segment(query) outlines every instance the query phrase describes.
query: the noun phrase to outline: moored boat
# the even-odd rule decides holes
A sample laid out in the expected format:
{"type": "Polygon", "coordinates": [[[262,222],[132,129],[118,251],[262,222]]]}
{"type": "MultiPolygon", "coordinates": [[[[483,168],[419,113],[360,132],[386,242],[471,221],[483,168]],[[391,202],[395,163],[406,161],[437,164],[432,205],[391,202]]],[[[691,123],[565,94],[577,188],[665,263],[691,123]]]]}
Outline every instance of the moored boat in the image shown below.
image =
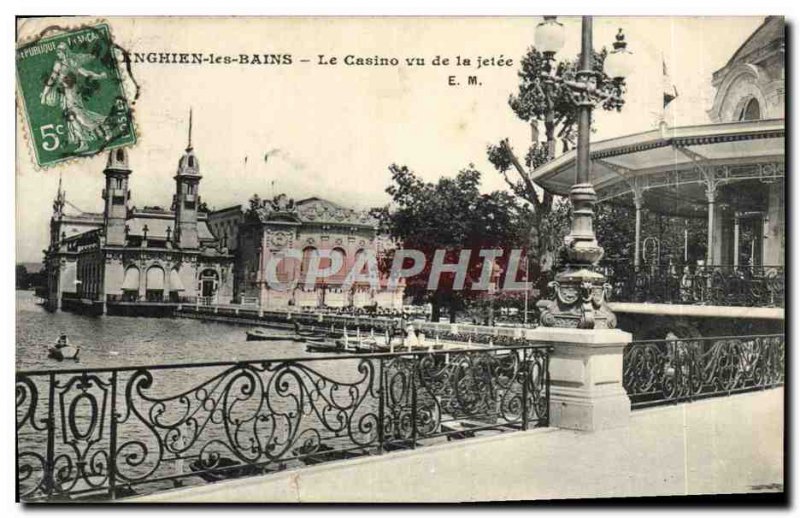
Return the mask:
{"type": "Polygon", "coordinates": [[[297,340],[296,335],[283,332],[260,328],[254,328],[246,332],[247,341],[287,341],[297,340]]]}
{"type": "Polygon", "coordinates": [[[337,343],[327,339],[313,338],[305,338],[306,345],[306,350],[309,352],[343,352],[343,349],[337,343]]]}
{"type": "Polygon", "coordinates": [[[295,336],[298,341],[304,341],[310,339],[314,339],[319,340],[328,337],[330,334],[329,330],[319,329],[313,326],[307,327],[301,327],[300,324],[295,321],[293,324],[295,336]]]}
{"type": "Polygon", "coordinates": [[[360,342],[355,345],[355,352],[368,354],[369,353],[378,352],[377,347],[377,342],[374,340],[365,340],[360,342]]]}

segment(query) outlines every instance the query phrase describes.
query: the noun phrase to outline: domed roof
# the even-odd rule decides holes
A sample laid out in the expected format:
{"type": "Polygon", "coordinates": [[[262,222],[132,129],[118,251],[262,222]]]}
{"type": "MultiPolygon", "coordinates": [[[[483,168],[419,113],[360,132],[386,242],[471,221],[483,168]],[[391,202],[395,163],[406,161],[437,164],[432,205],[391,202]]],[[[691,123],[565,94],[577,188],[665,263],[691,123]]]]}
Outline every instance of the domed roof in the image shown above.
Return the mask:
{"type": "Polygon", "coordinates": [[[785,37],[784,16],[767,16],[761,26],[756,29],[731,57],[727,66],[745,60],[755,52],[763,49],[772,44],[777,44],[785,41],[785,37]]]}
{"type": "Polygon", "coordinates": [[[106,169],[125,170],[129,170],[128,157],[127,150],[124,148],[117,148],[109,152],[106,169]]]}
{"type": "Polygon", "coordinates": [[[190,109],[189,115],[188,138],[187,148],[183,156],[179,159],[177,175],[180,176],[186,175],[199,176],[199,162],[194,152],[192,142],[192,110],[190,109]]]}
{"type": "Polygon", "coordinates": [[[178,175],[184,175],[188,174],[193,175],[199,175],[199,161],[193,149],[190,146],[179,160],[178,167],[178,175]]]}

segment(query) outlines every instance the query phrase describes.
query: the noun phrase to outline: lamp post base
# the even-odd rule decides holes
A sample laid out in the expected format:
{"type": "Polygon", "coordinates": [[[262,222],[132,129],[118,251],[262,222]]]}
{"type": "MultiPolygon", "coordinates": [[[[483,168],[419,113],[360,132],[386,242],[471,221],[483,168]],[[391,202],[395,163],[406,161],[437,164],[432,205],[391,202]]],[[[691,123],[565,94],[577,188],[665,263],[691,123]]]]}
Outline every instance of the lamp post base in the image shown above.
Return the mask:
{"type": "Polygon", "coordinates": [[[588,329],[612,329],[616,327],[616,318],[606,303],[606,295],[610,288],[603,275],[584,267],[560,272],[548,286],[554,290],[555,300],[540,300],[537,305],[540,311],[540,322],[543,327],[550,327],[588,329]]]}

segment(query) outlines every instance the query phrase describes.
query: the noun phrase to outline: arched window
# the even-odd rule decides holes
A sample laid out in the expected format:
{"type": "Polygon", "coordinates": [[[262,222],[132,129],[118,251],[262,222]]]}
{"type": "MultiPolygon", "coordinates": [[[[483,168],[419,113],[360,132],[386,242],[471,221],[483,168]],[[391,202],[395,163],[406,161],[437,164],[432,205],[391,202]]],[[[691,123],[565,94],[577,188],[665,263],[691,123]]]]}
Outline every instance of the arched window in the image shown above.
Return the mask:
{"type": "Polygon", "coordinates": [[[312,257],[316,256],[318,253],[316,248],[312,246],[307,246],[309,247],[304,248],[302,254],[301,273],[303,280],[309,269],[312,257]]]}
{"type": "Polygon", "coordinates": [[[329,268],[335,264],[339,264],[340,265],[337,271],[331,274],[332,280],[339,282],[343,280],[347,270],[347,256],[345,250],[340,247],[334,247],[331,252],[330,257],[327,261],[327,264],[323,267],[329,268]]]}
{"type": "Polygon", "coordinates": [[[117,161],[122,162],[124,162],[125,156],[124,151],[123,149],[119,149],[116,151],[117,157],[117,161]]]}
{"type": "Polygon", "coordinates": [[[364,274],[368,273],[368,264],[361,264],[365,259],[365,251],[363,248],[359,248],[356,252],[354,256],[353,268],[361,267],[353,274],[364,274]]]}
{"type": "Polygon", "coordinates": [[[760,107],[758,100],[752,97],[743,107],[739,117],[739,121],[746,121],[761,120],[760,107]]]}
{"type": "Polygon", "coordinates": [[[146,283],[146,297],[148,301],[155,302],[163,301],[165,280],[165,274],[163,269],[158,266],[152,266],[147,270],[145,279],[146,283]]]}
{"type": "Polygon", "coordinates": [[[205,269],[200,273],[199,280],[199,289],[201,297],[208,298],[212,298],[216,296],[219,284],[219,275],[214,269],[205,269]]]}
{"type": "Polygon", "coordinates": [[[188,166],[191,168],[195,167],[194,166],[194,158],[191,154],[188,158],[188,166]]]}
{"type": "Polygon", "coordinates": [[[134,266],[130,266],[125,270],[124,279],[122,286],[122,292],[130,292],[129,295],[134,296],[138,296],[139,285],[140,281],[140,272],[138,268],[134,266]]]}

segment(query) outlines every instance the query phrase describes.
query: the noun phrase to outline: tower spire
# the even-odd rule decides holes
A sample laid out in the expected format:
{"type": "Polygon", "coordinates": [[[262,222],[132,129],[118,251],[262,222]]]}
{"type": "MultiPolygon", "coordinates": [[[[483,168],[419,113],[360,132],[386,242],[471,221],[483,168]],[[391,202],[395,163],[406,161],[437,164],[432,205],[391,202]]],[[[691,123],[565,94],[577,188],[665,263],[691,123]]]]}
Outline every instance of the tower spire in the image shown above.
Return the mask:
{"type": "Polygon", "coordinates": [[[55,215],[62,215],[65,204],[65,194],[62,188],[62,175],[59,171],[59,181],[57,194],[56,198],[53,203],[53,210],[55,215]]]}
{"type": "Polygon", "coordinates": [[[192,108],[190,107],[189,119],[188,134],[188,144],[187,151],[189,151],[193,149],[192,144],[192,108]]]}

